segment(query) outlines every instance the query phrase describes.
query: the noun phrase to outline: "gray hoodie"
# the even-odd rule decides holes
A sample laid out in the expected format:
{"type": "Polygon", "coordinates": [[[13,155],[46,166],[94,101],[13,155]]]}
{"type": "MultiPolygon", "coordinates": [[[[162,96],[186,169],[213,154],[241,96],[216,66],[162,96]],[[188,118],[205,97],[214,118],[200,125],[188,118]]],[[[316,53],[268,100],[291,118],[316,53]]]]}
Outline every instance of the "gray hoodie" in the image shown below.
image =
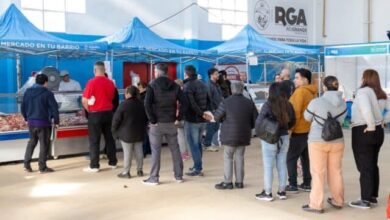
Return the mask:
{"type": "MultiPolygon", "coordinates": [[[[328,111],[334,117],[340,114],[346,110],[346,104],[342,98],[342,92],[336,91],[326,91],[322,97],[314,99],[310,102],[307,108],[310,111],[323,118],[327,118],[328,111]]],[[[325,142],[321,136],[323,127],[317,121],[313,119],[313,115],[306,111],[305,110],[304,116],[305,120],[311,122],[311,128],[309,134],[308,142],[325,142]]],[[[342,124],[347,114],[346,112],[337,119],[342,124]]],[[[339,142],[344,142],[344,138],[342,138],[331,141],[332,143],[339,142]]],[[[316,118],[319,122],[323,123],[322,119],[316,118]]]]}

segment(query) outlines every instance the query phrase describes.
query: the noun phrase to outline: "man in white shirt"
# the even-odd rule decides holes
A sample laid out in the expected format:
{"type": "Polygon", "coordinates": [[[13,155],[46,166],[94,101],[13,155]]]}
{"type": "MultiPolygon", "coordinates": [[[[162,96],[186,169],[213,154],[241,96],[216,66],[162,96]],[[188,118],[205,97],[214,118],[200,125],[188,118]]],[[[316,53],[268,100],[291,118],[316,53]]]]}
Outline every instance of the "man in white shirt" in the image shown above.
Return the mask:
{"type": "MultiPolygon", "coordinates": [[[[80,108],[79,101],[80,94],[57,94],[56,96],[56,100],[61,103],[60,108],[60,110],[65,111],[78,109],[80,108]]],[[[77,81],[70,79],[69,73],[67,70],[63,70],[60,74],[62,80],[60,83],[58,91],[81,91],[82,90],[80,85],[77,81]]]]}
{"type": "Polygon", "coordinates": [[[61,71],[60,75],[62,79],[59,86],[59,91],[81,91],[81,88],[80,83],[74,80],[70,79],[69,72],[66,70],[62,70],[64,71],[61,71]]]}

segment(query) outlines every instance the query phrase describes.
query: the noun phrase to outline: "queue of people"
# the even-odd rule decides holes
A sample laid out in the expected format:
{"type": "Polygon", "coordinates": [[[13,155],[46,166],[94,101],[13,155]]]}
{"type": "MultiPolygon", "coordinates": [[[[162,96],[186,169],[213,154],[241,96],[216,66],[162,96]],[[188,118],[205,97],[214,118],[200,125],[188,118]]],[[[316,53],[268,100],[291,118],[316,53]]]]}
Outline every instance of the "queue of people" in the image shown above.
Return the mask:
{"type": "MultiPolygon", "coordinates": [[[[308,204],[301,206],[305,212],[324,213],[324,186],[327,179],[332,196],[326,199],[327,203],[338,210],[344,206],[344,187],[342,171],[342,160],[345,147],[343,131],[341,125],[346,115],[346,105],[339,90],[339,82],[335,76],[327,76],[323,81],[323,96],[317,97],[317,86],[312,84],[312,74],[309,70],[300,68],[295,71],[294,86],[289,79],[289,71],[284,69],[269,88],[269,95],[259,113],[251,99],[245,96],[245,84],[241,81],[229,81],[226,76],[226,72],[211,68],[208,73],[210,81],[207,85],[199,79],[195,67],[191,65],[185,67],[185,82],[169,80],[167,65],[162,63],[155,65],[155,79],[150,84],[140,83],[138,87],[130,86],[125,89],[125,99],[114,113],[115,84],[105,76],[104,62],[96,62],[94,66],[94,78],[89,81],[84,89],[82,101],[83,106],[88,112],[88,123],[90,155],[90,165],[83,171],[95,173],[100,171],[99,155],[101,134],[103,134],[110,168],[116,169],[118,160],[116,156],[115,139],[120,139],[124,154],[123,170],[118,174],[118,178],[131,178],[131,164],[134,157],[137,165],[136,172],[139,177],[144,176],[143,161],[149,147],[151,152],[151,168],[148,178],[141,182],[147,185],[159,185],[161,149],[164,140],[171,152],[173,168],[173,177],[178,184],[184,181],[183,176],[196,177],[204,177],[203,152],[216,137],[224,148],[224,180],[214,186],[219,190],[244,188],[245,160],[245,148],[251,144],[252,129],[256,128],[256,133],[261,140],[263,168],[263,191],[254,197],[263,201],[273,201],[273,168],[277,169],[279,186],[276,193],[279,199],[286,200],[289,193],[310,192],[308,204]],[[303,173],[303,181],[298,185],[297,162],[300,157],[303,173]],[[186,173],[183,169],[183,160],[193,159],[193,165],[186,173]],[[206,130],[206,140],[201,139],[206,130]],[[233,172],[236,179],[233,185],[233,172]]],[[[381,87],[378,73],[372,69],[364,71],[361,86],[358,90],[352,110],[352,148],[357,168],[360,174],[361,199],[348,203],[353,208],[369,209],[378,202],[379,180],[378,156],[384,140],[383,125],[390,121],[390,101],[381,87]]],[[[29,126],[30,139],[25,153],[24,168],[26,172],[31,172],[31,157],[38,140],[40,141],[39,169],[41,173],[54,172],[46,164],[50,138],[51,126],[57,126],[59,122],[58,107],[53,94],[47,88],[48,77],[40,73],[36,78],[36,84],[27,90],[23,98],[22,113],[29,126]]]]}

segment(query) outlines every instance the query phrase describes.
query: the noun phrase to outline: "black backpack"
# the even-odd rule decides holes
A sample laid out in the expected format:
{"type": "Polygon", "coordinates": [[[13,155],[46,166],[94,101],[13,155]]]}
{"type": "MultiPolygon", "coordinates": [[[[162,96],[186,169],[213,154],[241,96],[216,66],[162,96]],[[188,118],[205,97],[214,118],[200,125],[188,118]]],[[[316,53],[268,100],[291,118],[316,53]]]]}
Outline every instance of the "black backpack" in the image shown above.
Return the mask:
{"type": "Polygon", "coordinates": [[[256,134],[260,139],[265,141],[268,143],[273,144],[277,143],[280,139],[280,132],[279,134],[280,127],[278,121],[273,119],[273,118],[268,117],[263,119],[261,123],[257,124],[256,125],[256,129],[255,127],[256,134]]]}
{"type": "Polygon", "coordinates": [[[313,115],[315,121],[323,127],[322,130],[322,136],[321,134],[322,139],[326,141],[330,141],[338,139],[343,137],[342,127],[340,123],[336,120],[344,114],[347,110],[346,108],[342,113],[334,117],[333,118],[330,112],[327,113],[327,118],[325,119],[319,116],[312,112],[307,109],[306,111],[311,114],[313,115]],[[318,118],[324,121],[324,123],[319,122],[318,118]]]}

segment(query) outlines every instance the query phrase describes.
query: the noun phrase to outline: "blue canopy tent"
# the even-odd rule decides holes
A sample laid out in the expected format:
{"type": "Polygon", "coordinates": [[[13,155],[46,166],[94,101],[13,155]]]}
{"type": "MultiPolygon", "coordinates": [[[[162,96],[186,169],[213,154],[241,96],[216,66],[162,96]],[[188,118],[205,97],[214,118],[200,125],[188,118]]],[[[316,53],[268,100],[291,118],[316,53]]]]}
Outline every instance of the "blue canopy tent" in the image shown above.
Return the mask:
{"type": "Polygon", "coordinates": [[[146,61],[151,63],[162,61],[177,61],[181,64],[196,59],[211,62],[208,58],[211,54],[215,54],[215,51],[202,51],[181,46],[173,43],[161,37],[148,28],[138,17],[134,17],[132,22],[117,32],[111,35],[98,40],[97,42],[108,42],[111,49],[111,58],[113,63],[114,57],[123,58],[136,62],[146,61]]]}
{"type": "MultiPolygon", "coordinates": [[[[305,49],[284,44],[271,40],[263,36],[255,30],[250,25],[246,25],[235,37],[215,47],[208,49],[212,51],[217,51],[216,63],[223,63],[236,62],[238,61],[246,64],[248,76],[250,75],[248,58],[253,56],[272,59],[282,61],[287,61],[296,59],[298,57],[304,57],[307,59],[316,60],[320,63],[319,54],[319,50],[311,49],[305,49]]],[[[266,70],[264,70],[264,74],[266,74],[266,70]]]]}
{"type": "Polygon", "coordinates": [[[27,55],[55,57],[56,61],[56,66],[58,66],[58,58],[90,58],[96,56],[100,57],[105,56],[107,57],[107,52],[108,46],[107,42],[78,42],[62,39],[40,30],[31,23],[18,9],[14,4],[11,4],[2,16],[0,16],[0,56],[7,58],[16,58],[17,86],[19,89],[21,85],[21,55],[27,55]]]}
{"type": "Polygon", "coordinates": [[[40,30],[31,23],[17,8],[14,4],[11,4],[6,11],[0,18],[0,53],[3,55],[17,54],[40,55],[53,55],[61,57],[74,57],[98,55],[105,55],[107,48],[107,42],[77,42],[61,39],[40,30]]]}

